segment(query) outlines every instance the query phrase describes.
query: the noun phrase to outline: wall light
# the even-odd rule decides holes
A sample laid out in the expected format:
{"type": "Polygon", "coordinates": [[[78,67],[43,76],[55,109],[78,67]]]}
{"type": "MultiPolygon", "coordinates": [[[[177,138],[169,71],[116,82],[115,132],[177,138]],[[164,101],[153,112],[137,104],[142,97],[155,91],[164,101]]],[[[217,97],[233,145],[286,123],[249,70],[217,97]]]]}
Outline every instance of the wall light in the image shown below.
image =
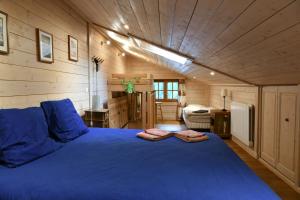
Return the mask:
{"type": "Polygon", "coordinates": [[[211,73],[210,71],[210,75],[213,76],[215,75],[215,72],[212,71],[211,73]]]}
{"type": "Polygon", "coordinates": [[[110,45],[111,43],[111,41],[109,40],[105,40],[107,41],[101,41],[101,45],[110,45]]]}
{"type": "Polygon", "coordinates": [[[123,56],[123,58],[126,54],[123,52],[119,53],[118,52],[118,56],[123,56]]]}
{"type": "Polygon", "coordinates": [[[127,30],[129,30],[129,26],[126,24],[122,26],[127,30]]]}

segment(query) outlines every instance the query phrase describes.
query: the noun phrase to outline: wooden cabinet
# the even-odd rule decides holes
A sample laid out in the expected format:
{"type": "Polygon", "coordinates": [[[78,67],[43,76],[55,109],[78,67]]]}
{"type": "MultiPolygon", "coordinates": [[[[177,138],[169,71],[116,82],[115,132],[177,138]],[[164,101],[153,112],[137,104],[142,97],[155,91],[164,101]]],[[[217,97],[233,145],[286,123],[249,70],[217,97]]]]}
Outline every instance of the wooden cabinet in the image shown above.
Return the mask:
{"type": "Polygon", "coordinates": [[[223,138],[229,138],[231,137],[230,130],[230,112],[228,111],[218,111],[216,112],[212,112],[211,117],[212,124],[211,129],[212,132],[218,135],[223,138]]]}
{"type": "Polygon", "coordinates": [[[262,121],[263,127],[262,125],[261,147],[261,157],[270,164],[270,165],[275,166],[276,154],[276,148],[275,150],[276,141],[277,119],[277,106],[278,108],[277,99],[277,88],[272,87],[268,87],[263,89],[262,96],[262,121]]]}
{"type": "Polygon", "coordinates": [[[94,127],[107,128],[109,127],[109,110],[107,109],[103,109],[101,110],[87,110],[85,111],[84,120],[86,125],[90,127],[94,127]]]}
{"type": "Polygon", "coordinates": [[[128,122],[128,105],[127,96],[121,96],[123,97],[114,98],[110,99],[108,103],[108,108],[110,111],[109,116],[110,120],[109,125],[110,128],[122,128],[126,126],[128,122]]]}
{"type": "Polygon", "coordinates": [[[298,149],[296,143],[298,135],[296,126],[298,118],[297,114],[298,98],[299,98],[298,89],[296,86],[290,86],[288,87],[264,87],[262,93],[262,116],[261,149],[261,158],[263,159],[287,178],[294,182],[296,181],[296,168],[298,159],[296,158],[298,149]]]}

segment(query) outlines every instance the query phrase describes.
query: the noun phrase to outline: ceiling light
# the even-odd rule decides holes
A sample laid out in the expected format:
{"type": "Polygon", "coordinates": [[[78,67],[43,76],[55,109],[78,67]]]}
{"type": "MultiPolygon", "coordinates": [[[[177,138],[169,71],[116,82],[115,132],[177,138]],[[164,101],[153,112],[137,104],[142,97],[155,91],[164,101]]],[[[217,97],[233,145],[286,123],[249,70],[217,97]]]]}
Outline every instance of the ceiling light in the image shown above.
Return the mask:
{"type": "Polygon", "coordinates": [[[173,52],[162,48],[144,41],[138,39],[133,37],[134,41],[135,41],[134,44],[135,44],[139,47],[147,51],[158,55],[166,58],[173,61],[177,62],[181,64],[186,64],[190,62],[191,60],[191,59],[173,52]]]}
{"type": "Polygon", "coordinates": [[[107,45],[110,45],[111,43],[110,39],[109,41],[108,39],[106,42],[107,45]]]}
{"type": "Polygon", "coordinates": [[[126,23],[123,27],[127,30],[129,29],[129,27],[126,23]]]}
{"type": "Polygon", "coordinates": [[[211,73],[210,71],[210,75],[213,76],[215,75],[215,72],[212,71],[211,73]]]}

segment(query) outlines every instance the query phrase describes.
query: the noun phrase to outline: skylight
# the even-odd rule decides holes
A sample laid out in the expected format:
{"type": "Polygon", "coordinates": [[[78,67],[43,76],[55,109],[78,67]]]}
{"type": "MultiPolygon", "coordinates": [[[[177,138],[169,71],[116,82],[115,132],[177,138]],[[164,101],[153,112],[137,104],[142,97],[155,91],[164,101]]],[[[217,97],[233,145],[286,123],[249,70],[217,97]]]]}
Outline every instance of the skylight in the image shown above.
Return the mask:
{"type": "Polygon", "coordinates": [[[116,33],[111,31],[107,31],[108,36],[112,39],[122,44],[123,46],[128,47],[124,50],[129,51],[129,47],[133,47],[144,50],[163,57],[181,64],[186,64],[192,61],[190,58],[181,55],[152,44],[149,43],[145,41],[139,39],[133,36],[128,37],[126,36],[120,35],[116,33]]]}
{"type": "Polygon", "coordinates": [[[136,38],[133,38],[135,42],[135,43],[138,47],[143,49],[147,51],[158,55],[181,64],[186,64],[191,61],[190,59],[184,56],[182,56],[173,52],[159,47],[155,45],[153,45],[149,43],[142,41],[136,38]]]}

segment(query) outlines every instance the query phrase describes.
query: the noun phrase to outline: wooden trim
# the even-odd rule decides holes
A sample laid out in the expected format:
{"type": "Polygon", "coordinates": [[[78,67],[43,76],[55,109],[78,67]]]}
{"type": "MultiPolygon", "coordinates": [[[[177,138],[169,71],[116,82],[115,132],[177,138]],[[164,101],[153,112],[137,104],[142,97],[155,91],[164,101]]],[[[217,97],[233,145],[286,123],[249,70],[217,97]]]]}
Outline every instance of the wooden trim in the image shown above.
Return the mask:
{"type": "Polygon", "coordinates": [[[296,141],[295,145],[296,155],[296,166],[295,164],[296,170],[296,177],[295,182],[296,180],[296,185],[298,186],[299,194],[300,192],[300,85],[298,85],[297,107],[296,118],[296,141]],[[297,135],[298,133],[298,137],[297,135]]]}
{"type": "Polygon", "coordinates": [[[1,51],[0,49],[0,54],[9,54],[9,39],[8,24],[8,14],[4,12],[0,11],[0,13],[6,16],[6,26],[7,40],[7,51],[1,51]]]}
{"type": "Polygon", "coordinates": [[[293,84],[265,84],[259,85],[265,87],[278,86],[296,86],[299,84],[297,83],[293,84]]]}
{"type": "Polygon", "coordinates": [[[47,32],[41,29],[37,28],[36,27],[36,31],[37,45],[37,55],[38,61],[45,63],[51,64],[54,63],[54,57],[53,42],[53,34],[47,32]],[[52,51],[52,57],[51,61],[42,60],[40,52],[40,32],[42,32],[50,35],[51,37],[51,42],[52,44],[51,43],[52,51]]]}
{"type": "Polygon", "coordinates": [[[124,79],[125,78],[147,78],[147,74],[112,74],[112,78],[124,79]]]}
{"type": "Polygon", "coordinates": [[[295,185],[295,183],[294,183],[289,179],[278,171],[277,169],[273,167],[264,160],[261,158],[257,159],[266,167],[276,175],[280,178],[293,189],[297,192],[300,193],[300,188],[295,185]]]}
{"type": "Polygon", "coordinates": [[[79,57],[78,52],[78,40],[74,37],[70,35],[68,35],[68,59],[71,61],[78,62],[78,55],[79,57]],[[76,40],[77,44],[77,59],[72,59],[71,57],[70,46],[70,42],[71,38],[75,40],[76,40]]]}
{"type": "Polygon", "coordinates": [[[258,157],[257,151],[256,153],[255,151],[251,149],[238,139],[232,135],[231,137],[232,141],[236,143],[238,145],[250,155],[255,158],[257,159],[258,157]]]}

